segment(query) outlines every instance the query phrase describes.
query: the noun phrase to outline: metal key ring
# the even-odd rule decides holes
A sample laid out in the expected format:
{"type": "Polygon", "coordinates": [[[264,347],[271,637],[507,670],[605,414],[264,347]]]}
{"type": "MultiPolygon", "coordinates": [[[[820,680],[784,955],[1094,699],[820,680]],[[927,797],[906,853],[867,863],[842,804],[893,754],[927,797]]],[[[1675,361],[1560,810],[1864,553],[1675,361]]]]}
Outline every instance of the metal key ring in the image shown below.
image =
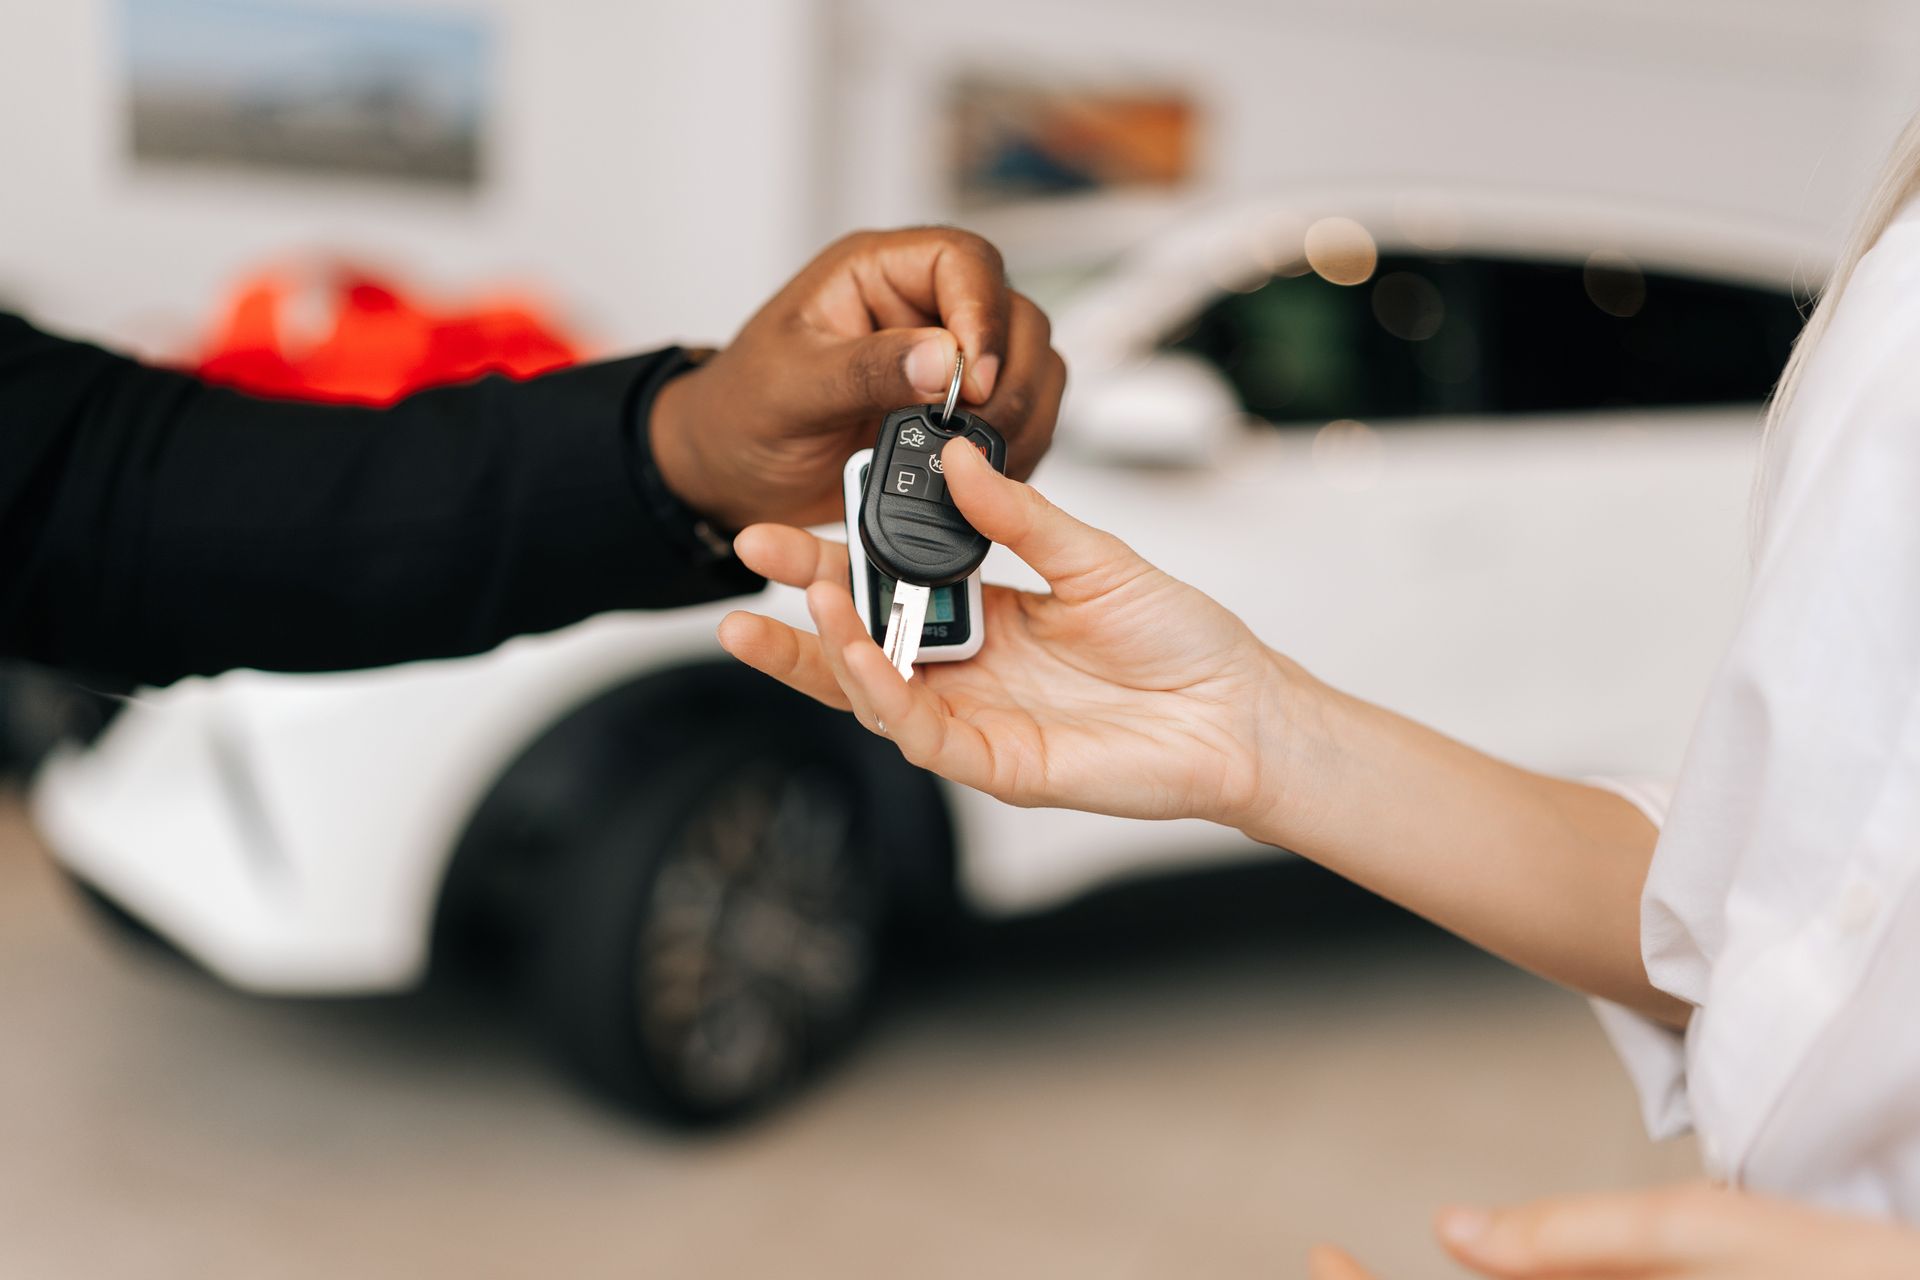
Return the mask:
{"type": "Polygon", "coordinates": [[[954,370],[941,415],[941,423],[944,427],[950,420],[959,398],[965,365],[965,356],[963,351],[957,351],[954,370]]]}

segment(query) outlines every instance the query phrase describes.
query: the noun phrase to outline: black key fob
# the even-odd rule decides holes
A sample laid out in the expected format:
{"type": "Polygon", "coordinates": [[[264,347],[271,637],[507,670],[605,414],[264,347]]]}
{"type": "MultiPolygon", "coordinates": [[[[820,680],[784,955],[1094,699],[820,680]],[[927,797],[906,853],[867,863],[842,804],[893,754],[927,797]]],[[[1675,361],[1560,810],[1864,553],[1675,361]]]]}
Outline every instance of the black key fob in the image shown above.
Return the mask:
{"type": "Polygon", "coordinates": [[[962,581],[982,563],[992,543],[972,528],[948,496],[939,456],[946,442],[957,437],[978,448],[997,471],[1006,472],[1005,440],[982,418],[958,409],[943,418],[940,406],[927,405],[896,409],[886,417],[876,443],[861,506],[860,535],[868,556],[883,573],[901,582],[935,589],[962,581]]]}

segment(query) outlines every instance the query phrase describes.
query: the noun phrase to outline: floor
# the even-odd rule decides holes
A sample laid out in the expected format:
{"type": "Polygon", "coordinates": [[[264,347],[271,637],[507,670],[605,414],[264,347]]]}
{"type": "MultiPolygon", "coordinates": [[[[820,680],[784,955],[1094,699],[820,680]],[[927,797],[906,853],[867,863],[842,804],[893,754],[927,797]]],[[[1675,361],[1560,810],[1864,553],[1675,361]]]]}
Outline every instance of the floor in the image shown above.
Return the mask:
{"type": "Polygon", "coordinates": [[[1311,1241],[1340,1240],[1391,1280],[1455,1275],[1427,1243],[1426,1218],[1435,1204],[1686,1178],[1696,1166],[1686,1145],[1651,1146],[1640,1133],[1630,1092],[1581,1002],[1297,867],[1123,894],[1056,917],[989,931],[943,972],[911,982],[851,1062],[775,1117],[717,1136],[674,1135],[610,1112],[558,1075],[495,1000],[456,991],[377,1001],[301,1004],[240,997],[175,961],[106,938],[65,890],[12,807],[0,811],[0,1275],[30,1277],[621,1277],[1298,1276],[1311,1241]]]}

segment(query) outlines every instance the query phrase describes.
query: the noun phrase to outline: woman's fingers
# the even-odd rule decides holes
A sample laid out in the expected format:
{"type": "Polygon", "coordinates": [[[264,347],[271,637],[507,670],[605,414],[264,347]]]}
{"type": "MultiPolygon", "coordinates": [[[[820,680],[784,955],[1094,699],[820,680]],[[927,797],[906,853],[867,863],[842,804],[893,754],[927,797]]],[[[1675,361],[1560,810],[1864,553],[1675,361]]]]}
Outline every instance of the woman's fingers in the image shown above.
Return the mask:
{"type": "Polygon", "coordinates": [[[991,790],[993,750],[979,730],[952,717],[924,678],[905,681],[864,628],[844,585],[819,581],[807,590],[807,606],[818,630],[817,652],[822,666],[845,696],[845,702],[864,725],[892,739],[910,761],[965,785],[991,790]]]}
{"type": "Polygon", "coordinates": [[[1340,1249],[1326,1245],[1320,1245],[1313,1248],[1308,1255],[1308,1280],[1375,1280],[1373,1274],[1360,1265],[1351,1255],[1340,1249]]]}
{"type": "Polygon", "coordinates": [[[862,724],[871,729],[875,727],[876,717],[862,690],[852,679],[845,664],[844,655],[848,649],[863,644],[878,650],[859,618],[846,587],[822,581],[807,589],[807,605],[818,632],[820,650],[833,678],[846,695],[851,709],[862,724]]]}
{"type": "MultiPolygon", "coordinates": [[[[718,632],[722,648],[746,664],[832,707],[853,709],[819,639],[770,618],[738,610],[723,619],[718,632]]],[[[848,570],[846,547],[794,527],[767,523],[749,526],[735,538],[736,552],[751,570],[784,585],[808,589],[816,583],[838,585],[844,597],[848,570]]]]}
{"type": "MultiPolygon", "coordinates": [[[[805,589],[807,606],[819,634],[811,637],[773,619],[741,611],[729,614],[718,629],[721,646],[741,661],[826,704],[852,711],[863,724],[892,738],[909,760],[964,784],[992,790],[994,752],[981,731],[951,716],[923,680],[906,682],[875,643],[859,617],[847,586],[847,548],[788,525],[756,524],[738,534],[735,551],[749,568],[775,582],[805,589]]],[[[1122,544],[1065,516],[1033,494],[1043,509],[1036,515],[1007,512],[1006,524],[1020,519],[1040,533],[1024,539],[1030,563],[1062,565],[1069,551],[1051,549],[1047,539],[1065,534],[1104,542],[1138,564],[1122,544]]],[[[989,479],[1029,495],[1026,486],[1007,480],[970,456],[989,479]]],[[[1076,575],[1063,571],[1063,581],[1084,582],[1091,570],[1076,575]]],[[[983,500],[990,505],[997,499],[989,489],[983,500]]]]}
{"type": "Polygon", "coordinates": [[[806,602],[819,634],[806,634],[773,619],[743,611],[732,612],[720,623],[719,640],[728,653],[758,670],[826,704],[851,711],[869,728],[879,727],[906,750],[908,742],[899,736],[903,726],[920,755],[938,755],[936,732],[944,712],[920,682],[912,692],[927,699],[908,696],[908,687],[867,633],[845,585],[846,559],[844,547],[791,527],[763,523],[742,532],[735,543],[744,563],[774,581],[806,588],[806,602]],[[852,674],[846,656],[851,653],[868,656],[876,666],[864,680],[852,674]]]}
{"type": "Polygon", "coordinates": [[[894,741],[908,761],[967,786],[997,794],[992,773],[993,751],[981,731],[948,713],[942,700],[929,688],[925,678],[906,681],[871,640],[849,644],[841,653],[841,663],[849,678],[848,694],[869,708],[885,735],[894,741]]]}
{"type": "Polygon", "coordinates": [[[1045,578],[1061,601],[1074,603],[1096,598],[1151,568],[1117,537],[1074,519],[1024,483],[999,475],[972,446],[956,439],[948,443],[941,455],[947,485],[957,506],[977,531],[1004,545],[1045,578]]]}
{"type": "Polygon", "coordinates": [[[743,611],[735,611],[722,620],[717,633],[720,643],[729,654],[757,670],[829,706],[845,711],[852,707],[824,655],[818,638],[773,619],[743,611]]]}
{"type": "Polygon", "coordinates": [[[735,551],[750,570],[775,582],[804,589],[816,582],[847,583],[849,570],[847,550],[843,544],[820,538],[802,529],[780,524],[764,523],[749,526],[735,537],[735,551]]]}

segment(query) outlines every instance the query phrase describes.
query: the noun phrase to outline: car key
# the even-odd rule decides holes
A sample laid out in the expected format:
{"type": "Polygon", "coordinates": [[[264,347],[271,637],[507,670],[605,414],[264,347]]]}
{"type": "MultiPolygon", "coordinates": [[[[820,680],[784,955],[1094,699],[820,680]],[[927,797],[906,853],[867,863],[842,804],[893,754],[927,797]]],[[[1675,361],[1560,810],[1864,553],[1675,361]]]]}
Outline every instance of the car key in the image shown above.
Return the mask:
{"type": "MultiPolygon", "coordinates": [[[[850,456],[842,477],[850,586],[859,618],[876,645],[883,645],[896,582],[870,562],[858,531],[864,494],[871,470],[873,452],[871,445],[850,456]]],[[[916,670],[934,662],[961,661],[978,654],[984,642],[984,633],[977,621],[983,617],[983,597],[980,570],[975,570],[963,582],[931,590],[915,664],[916,670]]]]}
{"type": "Polygon", "coordinates": [[[963,581],[980,565],[992,543],[972,528],[950,500],[942,474],[941,449],[951,438],[962,438],[978,448],[995,469],[1005,472],[1005,441],[984,419],[956,408],[965,365],[964,352],[958,356],[944,406],[909,406],[886,415],[873,454],[861,503],[860,534],[867,555],[880,570],[897,581],[885,633],[884,652],[905,679],[911,677],[932,589],[963,581]]]}

